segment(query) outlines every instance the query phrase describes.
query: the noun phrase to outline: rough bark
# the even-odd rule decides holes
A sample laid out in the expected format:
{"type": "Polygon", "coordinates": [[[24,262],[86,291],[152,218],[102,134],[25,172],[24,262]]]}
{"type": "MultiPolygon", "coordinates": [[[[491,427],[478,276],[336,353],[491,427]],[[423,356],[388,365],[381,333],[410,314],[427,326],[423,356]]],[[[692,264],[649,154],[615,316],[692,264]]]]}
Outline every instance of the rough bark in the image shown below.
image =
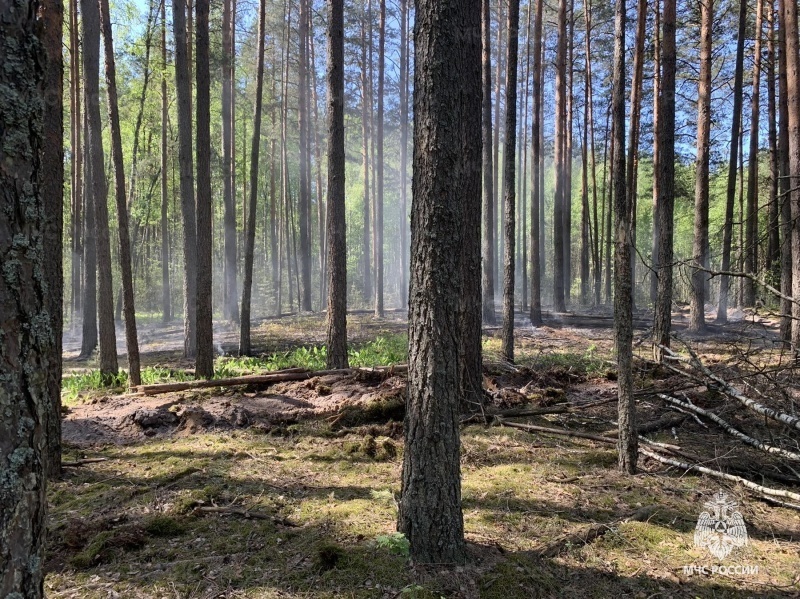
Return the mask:
{"type": "Polygon", "coordinates": [[[661,208],[658,203],[659,193],[659,184],[657,175],[659,162],[660,149],[658,136],[659,122],[661,75],[661,0],[655,0],[654,14],[653,53],[654,57],[653,62],[653,129],[654,133],[653,156],[653,205],[652,209],[653,217],[653,232],[651,258],[650,289],[650,300],[654,306],[657,300],[658,276],[658,264],[660,249],[660,232],[661,208]]]}
{"type": "Polygon", "coordinates": [[[175,41],[175,76],[177,105],[179,184],[182,218],[183,242],[183,278],[184,296],[183,300],[184,322],[184,357],[191,358],[195,357],[197,349],[196,313],[197,309],[197,235],[192,148],[192,116],[191,112],[192,98],[189,51],[191,35],[187,36],[186,17],[183,0],[173,0],[173,29],[175,41]]]}
{"type": "MultiPolygon", "coordinates": [[[[698,85],[697,145],[695,175],[695,201],[693,251],[693,260],[700,268],[708,268],[709,218],[709,178],[710,156],[712,40],[713,16],[713,0],[701,0],[700,5],[700,71],[698,85]]],[[[690,330],[699,332],[705,330],[705,290],[707,274],[698,268],[692,271],[692,284],[690,300],[690,330]]]]}
{"type": "Polygon", "coordinates": [[[87,194],[91,195],[94,214],[95,238],[97,257],[98,293],[97,299],[99,342],[99,366],[102,378],[107,379],[116,375],[118,370],[114,316],[112,271],[106,185],[102,139],[102,126],[100,114],[99,85],[100,18],[98,2],[90,0],[83,0],[81,5],[83,32],[85,102],[88,125],[88,131],[86,159],[90,163],[89,176],[87,183],[87,194]]]}
{"type": "Polygon", "coordinates": [[[613,170],[615,247],[614,258],[614,335],[618,372],[618,462],[621,470],[630,474],[635,474],[638,452],[635,405],[633,392],[632,351],[633,326],[632,320],[631,223],[630,198],[626,189],[625,124],[625,27],[626,17],[625,0],[616,0],[615,13],[614,74],[612,85],[612,109],[614,144],[613,170]]]}
{"type": "Polygon", "coordinates": [[[505,129],[504,138],[504,171],[503,175],[504,195],[504,274],[502,344],[501,351],[505,360],[514,363],[514,297],[515,275],[515,186],[516,175],[515,170],[515,158],[517,115],[517,78],[519,23],[519,0],[509,0],[507,29],[508,33],[506,79],[505,83],[506,93],[505,129]]]}
{"type": "Polygon", "coordinates": [[[256,89],[250,162],[249,196],[248,219],[246,225],[245,258],[242,292],[239,349],[239,355],[249,355],[251,351],[250,326],[251,314],[251,297],[253,282],[253,272],[255,248],[255,231],[256,227],[259,163],[261,132],[265,45],[266,31],[266,0],[259,0],[259,7],[256,89]]]}
{"type": "Polygon", "coordinates": [[[81,144],[81,134],[82,130],[80,54],[78,27],[78,0],[70,0],[70,87],[71,163],[71,247],[72,251],[71,274],[71,324],[74,328],[76,314],[80,317],[82,309],[83,231],[83,152],[81,144]]]}
{"type": "Polygon", "coordinates": [[[212,378],[214,370],[213,357],[214,359],[212,315],[212,214],[210,149],[210,83],[209,60],[209,0],[196,0],[196,90],[196,124],[197,128],[196,149],[197,173],[197,237],[196,242],[197,270],[196,305],[197,350],[195,366],[196,377],[212,378]]]}
{"type": "Polygon", "coordinates": [[[414,129],[411,282],[409,317],[409,374],[407,410],[405,424],[406,436],[398,526],[409,540],[412,563],[463,563],[466,557],[461,506],[458,414],[459,410],[459,343],[457,337],[446,332],[457,330],[459,306],[463,284],[462,255],[463,231],[451,223],[462,223],[466,207],[480,202],[481,121],[480,0],[418,0],[415,21],[415,108],[414,129]]]}
{"type": "MultiPolygon", "coordinates": [[[[726,271],[731,269],[731,253],[737,169],[739,155],[742,103],[745,30],[747,13],[747,0],[740,0],[739,23],[738,29],[733,97],[733,111],[731,121],[730,149],[728,166],[725,216],[723,235],[723,242],[721,270],[726,271]]],[[[720,279],[719,299],[716,322],[726,324],[730,278],[724,275],[720,279]]]]}
{"type": "Polygon", "coordinates": [[[327,368],[348,368],[346,319],[347,303],[346,257],[345,184],[344,85],[344,9],[343,0],[327,0],[328,14],[328,42],[327,75],[328,94],[327,103],[328,146],[327,241],[327,274],[328,278],[327,319],[327,368]]]}
{"type": "Polygon", "coordinates": [[[662,20],[662,43],[661,56],[662,72],[660,86],[659,121],[658,135],[659,141],[659,161],[657,169],[660,217],[660,234],[658,266],[658,285],[656,301],[654,308],[653,350],[655,360],[660,362],[662,354],[661,346],[669,346],[670,339],[673,284],[673,257],[675,150],[675,91],[676,57],[675,27],[676,21],[676,0],[664,0],[662,20]]]}
{"type": "Polygon", "coordinates": [[[105,72],[109,119],[111,134],[111,147],[114,175],[119,241],[119,255],[122,284],[123,306],[127,354],[128,359],[130,384],[134,386],[141,384],[139,351],[135,313],[133,279],[131,261],[131,246],[128,222],[128,214],[120,124],[116,83],[116,71],[110,15],[108,0],[99,0],[101,26],[104,41],[105,61],[105,72]]]}
{"type": "Polygon", "coordinates": [[[47,450],[49,404],[59,360],[53,361],[59,322],[49,312],[53,304],[47,264],[54,248],[45,248],[53,216],[47,213],[54,199],[46,196],[56,190],[45,182],[45,170],[52,158],[44,156],[45,133],[43,124],[60,109],[61,95],[48,88],[55,66],[47,59],[52,49],[47,39],[56,33],[50,28],[56,16],[60,17],[60,5],[52,1],[0,4],[0,60],[0,84],[4,99],[0,104],[0,121],[3,125],[3,142],[0,146],[0,251],[4,266],[0,271],[0,299],[3,336],[0,347],[0,464],[0,597],[37,598],[43,596],[47,450]],[[48,98],[57,104],[44,109],[48,98]],[[44,11],[45,24],[40,20],[44,11]]]}
{"type": "Polygon", "coordinates": [[[768,207],[767,232],[766,271],[768,275],[775,284],[780,280],[780,247],[779,202],[778,198],[779,176],[778,131],[777,133],[778,114],[776,97],[777,79],[776,63],[777,63],[774,1],[770,0],[766,6],[766,14],[768,23],[766,73],[768,109],[768,136],[770,175],[770,191],[768,207]]]}
{"type": "MultiPolygon", "coordinates": [[[[46,92],[43,114],[43,141],[41,163],[42,177],[42,193],[46,218],[43,241],[45,248],[58,248],[59,254],[63,244],[63,183],[64,179],[63,130],[63,61],[62,57],[63,5],[60,1],[51,1],[43,4],[42,19],[43,33],[40,37],[47,55],[44,84],[46,92]]],[[[48,371],[48,395],[43,400],[45,411],[46,442],[47,450],[43,458],[45,474],[56,478],[61,473],[61,359],[62,341],[60,333],[53,338],[48,360],[52,366],[48,371]]],[[[46,260],[44,264],[48,293],[47,311],[50,317],[52,331],[61,331],[63,326],[63,290],[64,282],[62,259],[46,260]]]]}

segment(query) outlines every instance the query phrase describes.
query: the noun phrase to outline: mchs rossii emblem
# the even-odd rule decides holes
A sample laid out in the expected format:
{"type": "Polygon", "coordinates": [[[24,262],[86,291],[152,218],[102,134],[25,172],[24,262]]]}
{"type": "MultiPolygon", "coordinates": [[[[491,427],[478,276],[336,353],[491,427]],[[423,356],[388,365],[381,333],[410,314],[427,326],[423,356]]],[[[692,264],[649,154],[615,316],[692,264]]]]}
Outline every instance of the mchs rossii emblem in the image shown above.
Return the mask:
{"type": "Polygon", "coordinates": [[[748,542],[748,536],[742,515],[736,508],[738,503],[728,498],[726,493],[720,491],[715,493],[712,499],[704,503],[705,510],[699,515],[694,536],[694,545],[699,548],[707,548],[710,553],[720,560],[725,559],[734,548],[747,546],[748,542]]]}

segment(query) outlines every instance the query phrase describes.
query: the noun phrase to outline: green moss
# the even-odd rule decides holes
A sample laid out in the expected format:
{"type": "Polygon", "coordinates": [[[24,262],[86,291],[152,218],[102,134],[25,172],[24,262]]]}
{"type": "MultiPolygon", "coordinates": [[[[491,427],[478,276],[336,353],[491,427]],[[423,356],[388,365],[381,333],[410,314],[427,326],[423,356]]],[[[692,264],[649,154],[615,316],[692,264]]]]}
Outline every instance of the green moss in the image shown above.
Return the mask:
{"type": "Polygon", "coordinates": [[[150,518],[145,522],[144,529],[149,535],[157,537],[173,537],[181,535],[185,532],[185,526],[180,522],[174,518],[163,515],[157,515],[150,518]]]}

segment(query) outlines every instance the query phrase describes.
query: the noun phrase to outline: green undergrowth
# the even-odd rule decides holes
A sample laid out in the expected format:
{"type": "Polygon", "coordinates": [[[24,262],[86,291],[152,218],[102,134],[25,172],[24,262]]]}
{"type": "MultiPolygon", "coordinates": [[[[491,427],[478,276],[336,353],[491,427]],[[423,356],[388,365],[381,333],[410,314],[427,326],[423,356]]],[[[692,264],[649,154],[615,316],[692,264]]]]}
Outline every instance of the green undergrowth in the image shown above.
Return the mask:
{"type": "MultiPolygon", "coordinates": [[[[322,345],[298,347],[289,351],[258,357],[218,357],[215,361],[215,378],[226,378],[251,374],[258,374],[290,368],[304,368],[310,370],[322,370],[326,368],[326,347],[322,345]]],[[[351,367],[364,367],[385,366],[402,363],[407,360],[407,334],[388,334],[379,336],[371,341],[353,346],[349,350],[349,362],[351,367]]],[[[67,374],[62,381],[62,402],[67,406],[79,403],[82,397],[102,393],[124,393],[128,386],[128,373],[122,370],[115,376],[103,381],[99,369],[81,373],[67,374]]],[[[141,370],[142,385],[192,380],[194,375],[183,370],[151,365],[141,370]]]]}
{"type": "Polygon", "coordinates": [[[408,540],[396,532],[397,504],[403,456],[403,442],[367,425],[339,437],[323,420],[296,424],[291,436],[273,435],[253,430],[216,432],[85,452],[68,449],[65,459],[100,456],[109,460],[69,470],[49,487],[49,548],[46,588],[48,597],[171,597],[316,598],[447,597],[523,598],[534,597],[781,597],[795,593],[800,518],[795,511],[766,506],[736,487],[725,489],[738,499],[752,542],[736,559],[762,567],[757,577],[679,577],[683,565],[704,563],[708,556],[693,546],[694,527],[703,499],[719,488],[714,482],[691,476],[672,476],[659,469],[629,478],[616,470],[614,449],[590,441],[533,435],[520,430],[471,426],[462,429],[462,503],[470,560],[464,568],[421,570],[408,565],[408,540]],[[538,549],[599,523],[609,526],[606,534],[592,543],[565,540],[557,558],[538,558],[538,549]],[[645,522],[624,522],[644,506],[654,508],[645,522]]]}

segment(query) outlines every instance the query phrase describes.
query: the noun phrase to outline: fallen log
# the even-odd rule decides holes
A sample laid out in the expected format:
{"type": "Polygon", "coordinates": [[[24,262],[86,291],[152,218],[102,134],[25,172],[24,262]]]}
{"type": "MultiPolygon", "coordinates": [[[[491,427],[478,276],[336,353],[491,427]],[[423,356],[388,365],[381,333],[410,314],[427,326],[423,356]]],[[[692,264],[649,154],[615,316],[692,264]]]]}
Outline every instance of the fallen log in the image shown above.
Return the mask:
{"type": "MultiPolygon", "coordinates": [[[[785,498],[800,502],[800,494],[785,490],[765,487],[742,477],[711,469],[701,465],[684,462],[658,454],[641,446],[642,444],[657,448],[658,444],[640,437],[641,444],[638,449],[639,453],[662,463],[680,468],[705,474],[717,478],[740,483],[745,487],[763,496],[785,498]]],[[[525,430],[577,438],[582,438],[609,444],[616,444],[617,440],[612,438],[575,431],[509,422],[496,418],[495,423],[501,425],[525,430]]]]}
{"type": "Polygon", "coordinates": [[[712,477],[739,483],[745,487],[760,494],[772,497],[780,497],[800,501],[800,494],[792,492],[787,490],[770,488],[759,485],[747,479],[715,470],[696,464],[691,464],[660,455],[647,449],[640,447],[639,452],[644,455],[662,463],[680,468],[689,471],[689,470],[706,474],[712,477]]]}
{"type": "MultiPolygon", "coordinates": [[[[636,427],[639,434],[646,434],[680,425],[686,418],[686,415],[682,415],[668,414],[668,415],[653,421],[642,423],[636,427]]],[[[618,429],[613,429],[603,433],[603,436],[610,437],[616,437],[618,434],[618,429]]]]}
{"type": "MultiPolygon", "coordinates": [[[[739,402],[743,405],[761,415],[794,428],[800,430],[800,418],[789,415],[767,407],[743,395],[740,391],[712,372],[701,362],[695,352],[687,345],[686,346],[692,358],[691,360],[679,356],[667,347],[659,345],[671,358],[694,366],[700,370],[704,375],[716,384],[706,385],[717,390],[718,390],[739,402]]],[[[691,378],[695,378],[687,373],[685,374],[691,378]]]]}
{"type": "Polygon", "coordinates": [[[327,375],[344,375],[360,373],[387,373],[398,374],[407,372],[407,365],[395,365],[395,366],[366,369],[338,369],[315,371],[292,369],[261,375],[251,375],[222,379],[199,380],[173,383],[142,385],[137,387],[137,391],[146,395],[153,395],[171,392],[208,388],[253,385],[268,385],[280,382],[299,381],[327,375]]]}
{"type": "Polygon", "coordinates": [[[100,458],[87,458],[74,461],[62,461],[61,466],[64,467],[79,467],[90,464],[99,463],[104,462],[109,460],[107,458],[98,457],[100,458]]]}
{"type": "Polygon", "coordinates": [[[713,412],[708,411],[693,404],[681,401],[675,398],[662,394],[658,394],[658,397],[671,404],[693,412],[709,419],[716,423],[728,433],[743,442],[764,452],[780,456],[793,461],[800,461],[800,454],[783,449],[760,441],[743,433],[713,412]]]}
{"type": "Polygon", "coordinates": [[[276,517],[272,515],[261,512],[248,510],[242,508],[230,507],[206,506],[199,506],[194,508],[193,513],[198,514],[208,514],[237,515],[249,519],[268,520],[285,527],[297,527],[299,525],[283,518],[276,517]]]}

